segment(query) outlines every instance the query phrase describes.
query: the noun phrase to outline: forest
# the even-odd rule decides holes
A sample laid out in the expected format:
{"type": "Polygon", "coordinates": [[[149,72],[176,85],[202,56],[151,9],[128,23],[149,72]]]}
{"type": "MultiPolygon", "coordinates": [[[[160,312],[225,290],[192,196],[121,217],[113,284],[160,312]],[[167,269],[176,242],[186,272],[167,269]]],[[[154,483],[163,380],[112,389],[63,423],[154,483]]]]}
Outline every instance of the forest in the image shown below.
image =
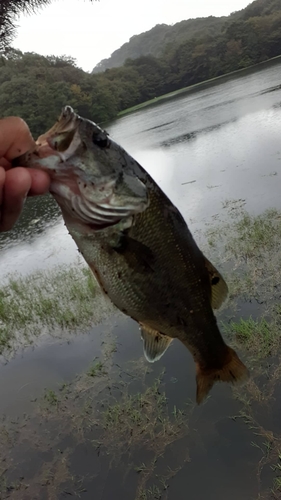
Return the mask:
{"type": "Polygon", "coordinates": [[[46,57],[33,53],[26,53],[7,47],[0,57],[0,116],[19,115],[27,121],[33,134],[37,136],[51,126],[63,106],[68,103],[80,114],[99,123],[104,123],[116,117],[120,111],[163,94],[261,62],[281,54],[281,0],[256,0],[246,8],[226,18],[219,18],[218,28],[214,29],[214,18],[208,18],[204,21],[209,24],[209,29],[186,31],[186,38],[181,30],[181,36],[165,43],[162,39],[162,50],[158,55],[146,54],[136,57],[128,57],[122,66],[111,68],[99,73],[88,73],[77,67],[75,60],[68,56],[57,57],[53,56],[46,57]]]}
{"type": "MultiPolygon", "coordinates": [[[[260,0],[254,2],[241,11],[235,12],[227,17],[213,17],[190,19],[182,21],[170,26],[165,24],[157,25],[150,30],[133,37],[126,43],[111,54],[110,58],[100,61],[93,70],[94,73],[104,71],[109,68],[122,66],[128,58],[134,59],[143,55],[152,55],[156,57],[160,57],[164,56],[168,45],[169,47],[176,46],[196,38],[198,41],[202,39],[203,43],[209,40],[213,43],[214,39],[219,35],[224,34],[229,24],[232,24],[235,30],[235,22],[240,20],[245,21],[253,17],[265,17],[281,9],[280,1],[260,0]]],[[[243,27],[247,29],[255,29],[255,24],[248,23],[243,27]]],[[[221,43],[225,39],[222,36],[221,43]]],[[[231,40],[227,38],[226,43],[231,40]]]]}

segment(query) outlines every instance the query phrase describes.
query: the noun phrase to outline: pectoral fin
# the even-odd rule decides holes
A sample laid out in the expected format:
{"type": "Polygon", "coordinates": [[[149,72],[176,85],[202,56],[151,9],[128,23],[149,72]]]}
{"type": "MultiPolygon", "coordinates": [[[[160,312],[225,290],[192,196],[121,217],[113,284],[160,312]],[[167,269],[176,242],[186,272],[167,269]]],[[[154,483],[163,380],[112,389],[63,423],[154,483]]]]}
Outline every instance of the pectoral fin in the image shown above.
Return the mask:
{"type": "Polygon", "coordinates": [[[130,267],[136,269],[140,270],[141,269],[147,272],[152,272],[155,259],[152,250],[144,244],[130,237],[125,232],[121,235],[118,246],[115,246],[114,249],[119,254],[123,255],[130,267]]]}
{"type": "Polygon", "coordinates": [[[145,358],[150,362],[154,362],[160,359],[163,355],[169,346],[172,341],[172,338],[162,334],[140,323],[141,329],[141,336],[143,340],[144,344],[143,345],[145,358]]]}
{"type": "Polygon", "coordinates": [[[222,276],[205,256],[205,265],[208,271],[211,287],[211,305],[213,309],[219,309],[226,298],[228,294],[228,287],[222,276]]]}

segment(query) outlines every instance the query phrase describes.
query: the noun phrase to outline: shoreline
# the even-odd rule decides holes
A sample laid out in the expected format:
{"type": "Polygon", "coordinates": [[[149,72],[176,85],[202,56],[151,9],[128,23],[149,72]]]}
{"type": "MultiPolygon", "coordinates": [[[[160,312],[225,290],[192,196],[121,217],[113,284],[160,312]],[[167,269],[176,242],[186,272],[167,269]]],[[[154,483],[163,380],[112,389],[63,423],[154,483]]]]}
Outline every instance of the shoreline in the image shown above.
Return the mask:
{"type": "Polygon", "coordinates": [[[119,112],[116,118],[120,118],[139,110],[143,109],[143,108],[152,106],[157,104],[163,100],[171,99],[177,96],[182,94],[191,92],[206,87],[210,86],[218,82],[223,81],[232,76],[245,74],[252,71],[257,68],[261,66],[265,66],[276,63],[281,62],[281,55],[275,57],[248,67],[237,70],[197,83],[190,86],[179,89],[149,100],[122,111],[119,112]]]}

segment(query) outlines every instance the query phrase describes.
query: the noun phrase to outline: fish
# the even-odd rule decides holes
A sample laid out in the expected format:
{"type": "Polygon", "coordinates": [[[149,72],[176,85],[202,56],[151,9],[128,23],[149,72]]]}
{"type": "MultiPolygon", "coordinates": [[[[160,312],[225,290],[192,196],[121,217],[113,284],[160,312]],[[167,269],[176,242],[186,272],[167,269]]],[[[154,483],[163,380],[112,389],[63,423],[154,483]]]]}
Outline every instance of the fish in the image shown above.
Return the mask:
{"type": "Polygon", "coordinates": [[[249,372],[234,350],[226,344],[219,330],[214,310],[219,308],[227,297],[228,287],[222,275],[204,255],[198,246],[180,212],[145,169],[104,130],[91,120],[80,117],[70,106],[65,106],[58,120],[52,128],[38,138],[34,149],[15,159],[13,166],[20,165],[47,171],[51,179],[50,192],[60,207],[66,227],[102,289],[119,310],[129,316],[139,324],[146,360],[153,362],[161,358],[175,338],[189,350],[196,365],[197,403],[202,403],[215,383],[219,381],[235,384],[244,382],[249,376],[249,372]]]}

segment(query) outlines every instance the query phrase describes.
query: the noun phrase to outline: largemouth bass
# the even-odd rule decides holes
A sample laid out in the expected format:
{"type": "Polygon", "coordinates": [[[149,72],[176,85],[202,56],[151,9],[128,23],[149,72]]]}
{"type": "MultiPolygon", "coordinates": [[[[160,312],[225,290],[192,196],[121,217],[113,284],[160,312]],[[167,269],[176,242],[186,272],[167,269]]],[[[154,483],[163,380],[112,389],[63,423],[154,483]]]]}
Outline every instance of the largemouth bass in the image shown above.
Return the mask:
{"type": "Polygon", "coordinates": [[[107,133],[94,123],[75,114],[71,107],[67,106],[54,126],[37,140],[36,149],[27,153],[16,160],[15,164],[47,170],[51,178],[50,191],[60,207],[67,228],[104,292],[121,311],[138,322],[141,327],[145,356],[151,362],[160,358],[174,339],[179,339],[190,351],[196,364],[197,402],[202,402],[216,381],[236,383],[248,378],[248,371],[235,352],[224,341],[218,328],[213,309],[218,308],[227,296],[227,286],[222,276],[205,257],[198,247],[181,214],[147,172],[120,146],[111,139],[107,133]]]}

